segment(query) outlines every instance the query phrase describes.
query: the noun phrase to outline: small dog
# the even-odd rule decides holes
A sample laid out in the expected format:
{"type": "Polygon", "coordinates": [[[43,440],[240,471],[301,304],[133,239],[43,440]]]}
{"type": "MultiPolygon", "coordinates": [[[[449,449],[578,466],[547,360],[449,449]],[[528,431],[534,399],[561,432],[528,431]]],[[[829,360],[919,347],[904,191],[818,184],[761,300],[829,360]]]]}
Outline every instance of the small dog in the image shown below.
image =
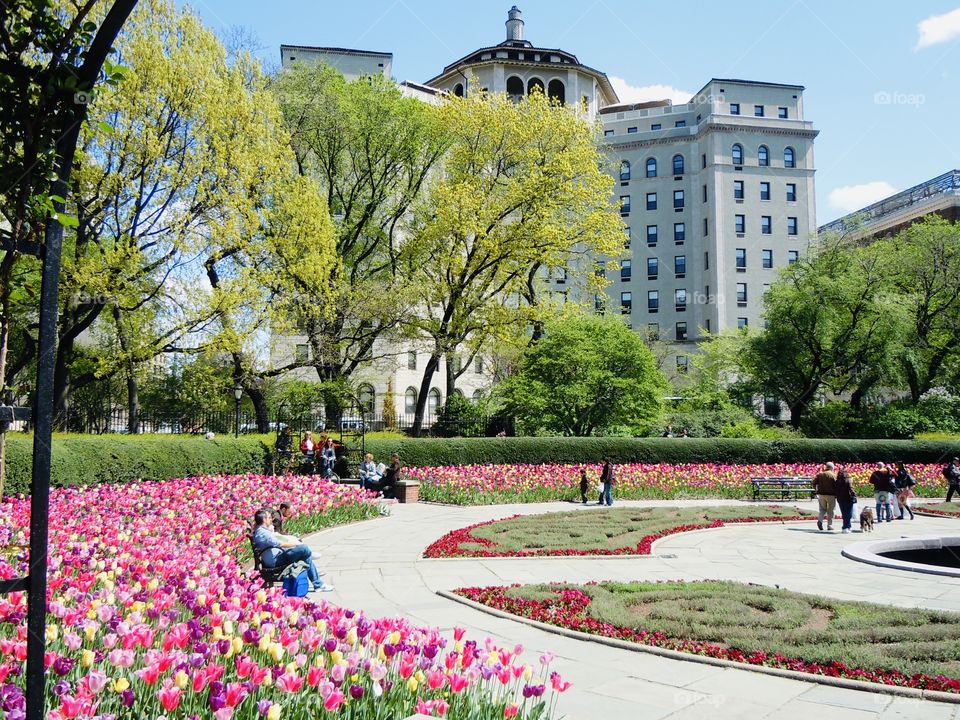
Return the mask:
{"type": "Polygon", "coordinates": [[[874,517],[874,510],[868,507],[863,509],[860,515],[860,524],[861,532],[872,532],[874,527],[875,518],[874,517]]]}

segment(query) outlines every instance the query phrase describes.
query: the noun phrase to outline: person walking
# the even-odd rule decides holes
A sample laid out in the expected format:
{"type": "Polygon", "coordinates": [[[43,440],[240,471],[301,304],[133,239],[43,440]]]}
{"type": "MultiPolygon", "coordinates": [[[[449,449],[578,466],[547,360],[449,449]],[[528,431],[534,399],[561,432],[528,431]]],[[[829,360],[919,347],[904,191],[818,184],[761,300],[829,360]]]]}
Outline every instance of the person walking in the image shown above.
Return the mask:
{"type": "Polygon", "coordinates": [[[834,470],[834,462],[827,462],[824,467],[814,478],[814,486],[818,499],[819,510],[817,524],[819,530],[823,531],[825,517],[827,521],[827,530],[832,531],[837,502],[836,491],[837,476],[834,470]]]}
{"type": "Polygon", "coordinates": [[[945,502],[950,502],[955,492],[960,491],[960,458],[954,457],[948,465],[943,468],[942,473],[947,480],[948,484],[948,491],[946,497],[945,502]]]}
{"type": "Polygon", "coordinates": [[[897,488],[898,516],[898,520],[903,520],[905,511],[909,513],[911,521],[916,518],[909,502],[914,495],[912,488],[917,484],[911,473],[908,471],[903,462],[897,464],[897,469],[895,477],[895,484],[897,488]]]}
{"type": "Polygon", "coordinates": [[[588,501],[587,494],[589,490],[589,478],[585,467],[581,471],[579,486],[582,504],[586,505],[588,501]]]}
{"type": "Polygon", "coordinates": [[[609,506],[613,506],[612,489],[615,483],[615,474],[614,469],[609,459],[605,457],[602,462],[601,473],[600,479],[602,483],[601,495],[599,504],[609,506]]]}
{"type": "Polygon", "coordinates": [[[852,532],[852,525],[853,509],[856,502],[856,495],[849,472],[845,470],[841,470],[836,477],[835,489],[836,493],[836,500],[840,510],[842,518],[842,526],[841,530],[842,534],[848,534],[852,532]]]}
{"type": "Polygon", "coordinates": [[[885,518],[887,522],[893,521],[893,512],[891,500],[891,490],[895,491],[896,488],[890,471],[883,462],[879,462],[876,469],[871,475],[869,479],[870,484],[874,487],[874,494],[876,506],[877,523],[883,522],[885,518]]]}

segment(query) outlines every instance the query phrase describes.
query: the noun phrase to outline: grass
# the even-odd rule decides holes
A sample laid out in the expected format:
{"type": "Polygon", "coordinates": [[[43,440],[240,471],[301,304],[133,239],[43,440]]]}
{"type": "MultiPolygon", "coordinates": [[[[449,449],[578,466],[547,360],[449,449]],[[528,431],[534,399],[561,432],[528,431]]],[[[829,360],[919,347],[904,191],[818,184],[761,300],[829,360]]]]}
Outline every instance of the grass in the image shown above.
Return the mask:
{"type": "MultiPolygon", "coordinates": [[[[624,638],[642,630],[659,636],[648,643],[696,652],[700,643],[717,649],[700,653],[718,656],[780,655],[818,666],[836,664],[864,670],[960,678],[960,613],[954,613],[834,600],[765,587],[728,582],[615,583],[609,582],[584,586],[556,585],[533,585],[500,590],[508,605],[513,601],[554,604],[567,588],[586,594],[590,601],[571,612],[556,610],[544,617],[557,619],[557,624],[624,638]]],[[[755,664],[779,664],[763,661],[746,660],[755,664]]]]}
{"type": "Polygon", "coordinates": [[[447,533],[429,546],[423,556],[433,558],[456,557],[490,557],[513,556],[649,554],[652,541],[669,534],[705,527],[718,527],[727,522],[746,522],[813,517],[810,513],[792,507],[757,506],[751,507],[683,508],[668,507],[600,509],[513,517],[469,526],[447,533]]]}
{"type": "Polygon", "coordinates": [[[913,503],[914,510],[931,513],[937,515],[943,515],[960,517],[960,502],[952,502],[948,503],[937,503],[933,504],[913,503]]]}

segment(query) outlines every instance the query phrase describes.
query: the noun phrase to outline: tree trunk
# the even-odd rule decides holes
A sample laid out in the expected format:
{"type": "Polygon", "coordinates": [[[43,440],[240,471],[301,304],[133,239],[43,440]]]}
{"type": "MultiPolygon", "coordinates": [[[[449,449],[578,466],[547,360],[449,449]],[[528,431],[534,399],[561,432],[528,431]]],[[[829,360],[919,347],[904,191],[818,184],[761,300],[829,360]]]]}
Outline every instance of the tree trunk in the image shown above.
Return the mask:
{"type": "Polygon", "coordinates": [[[445,357],[446,383],[445,392],[445,397],[448,399],[456,392],[456,382],[457,376],[454,371],[454,354],[447,353],[445,357]]]}
{"type": "Polygon", "coordinates": [[[244,387],[254,407],[257,429],[258,433],[270,433],[270,423],[265,395],[261,388],[251,383],[249,383],[244,387]]]}
{"type": "Polygon", "coordinates": [[[417,400],[416,410],[414,422],[411,433],[415,437],[420,437],[422,430],[425,411],[427,406],[428,398],[433,376],[439,367],[440,355],[436,350],[430,357],[425,367],[417,400]]]}
{"type": "Polygon", "coordinates": [[[134,435],[139,433],[139,411],[138,384],[135,373],[135,366],[128,354],[129,346],[127,335],[121,323],[120,310],[115,304],[111,310],[117,331],[118,342],[125,357],[125,375],[127,391],[127,407],[128,411],[127,430],[129,434],[134,435]]]}
{"type": "Polygon", "coordinates": [[[54,428],[65,429],[67,425],[71,387],[71,378],[68,358],[72,357],[73,340],[63,339],[57,350],[54,372],[54,428]]]}

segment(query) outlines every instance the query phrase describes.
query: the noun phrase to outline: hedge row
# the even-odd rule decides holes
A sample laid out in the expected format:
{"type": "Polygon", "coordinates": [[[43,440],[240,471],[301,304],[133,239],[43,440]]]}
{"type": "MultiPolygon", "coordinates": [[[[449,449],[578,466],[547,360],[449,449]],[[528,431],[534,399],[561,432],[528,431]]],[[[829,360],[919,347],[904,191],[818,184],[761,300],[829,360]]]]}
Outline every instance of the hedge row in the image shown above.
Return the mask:
{"type": "Polygon", "coordinates": [[[960,453],[960,443],[933,441],[805,439],[775,441],[743,439],[644,438],[492,438],[367,440],[366,447],[378,461],[388,462],[390,452],[399,452],[403,465],[423,467],[450,465],[528,463],[533,464],[595,462],[607,455],[614,463],[716,463],[749,464],[823,462],[830,460],[844,463],[886,461],[921,463],[943,462],[960,453]]]}
{"type": "MultiPolygon", "coordinates": [[[[198,437],[153,437],[92,436],[54,439],[51,462],[51,485],[56,487],[102,483],[120,483],[141,479],[158,480],[210,473],[264,472],[267,467],[268,449],[259,438],[228,438],[209,440],[198,437]]],[[[32,438],[14,436],[7,437],[6,482],[3,494],[29,493],[32,466],[32,438]]]]}

